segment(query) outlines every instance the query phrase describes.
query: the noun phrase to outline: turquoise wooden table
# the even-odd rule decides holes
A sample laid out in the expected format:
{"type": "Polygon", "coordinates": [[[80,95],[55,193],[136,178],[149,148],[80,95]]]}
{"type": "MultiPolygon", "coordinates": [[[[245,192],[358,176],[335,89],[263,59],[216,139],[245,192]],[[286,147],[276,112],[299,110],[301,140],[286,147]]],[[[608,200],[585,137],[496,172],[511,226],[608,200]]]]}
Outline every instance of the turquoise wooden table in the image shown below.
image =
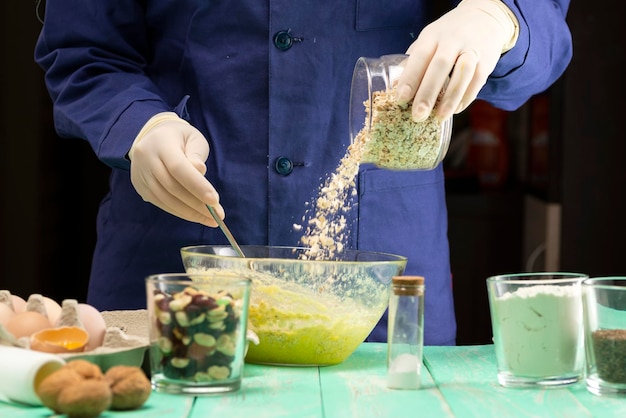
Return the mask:
{"type": "MultiPolygon", "coordinates": [[[[583,382],[561,389],[517,389],[503,388],[497,383],[495,360],[493,346],[424,347],[423,388],[415,391],[401,391],[386,389],[386,344],[365,343],[341,365],[322,367],[276,367],[247,364],[242,389],[237,393],[204,397],[190,397],[154,393],[140,410],[125,412],[105,412],[101,418],[205,418],[210,417],[233,418],[241,417],[252,418],[286,417],[291,418],[448,417],[626,417],[626,397],[599,397],[588,393],[583,382]]],[[[51,416],[50,411],[42,407],[30,407],[0,402],[0,418],[42,418],[51,416]]]]}

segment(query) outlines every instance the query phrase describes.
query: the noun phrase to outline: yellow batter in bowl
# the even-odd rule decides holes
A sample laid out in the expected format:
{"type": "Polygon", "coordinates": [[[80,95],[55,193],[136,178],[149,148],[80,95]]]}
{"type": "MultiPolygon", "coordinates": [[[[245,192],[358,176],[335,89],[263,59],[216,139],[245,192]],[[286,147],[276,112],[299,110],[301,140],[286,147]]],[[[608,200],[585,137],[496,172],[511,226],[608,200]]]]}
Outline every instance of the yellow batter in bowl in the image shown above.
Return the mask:
{"type": "Polygon", "coordinates": [[[392,277],[403,273],[406,263],[406,258],[389,254],[360,251],[345,251],[342,259],[327,261],[300,259],[299,254],[307,249],[284,247],[245,246],[241,247],[246,257],[237,257],[229,246],[200,246],[183,248],[181,252],[185,269],[189,273],[202,273],[209,280],[213,273],[242,275],[252,279],[252,288],[248,313],[248,328],[259,336],[259,344],[250,344],[245,361],[252,363],[301,366],[338,364],[348,358],[365,339],[380,319],[388,305],[389,287],[392,277]]]}

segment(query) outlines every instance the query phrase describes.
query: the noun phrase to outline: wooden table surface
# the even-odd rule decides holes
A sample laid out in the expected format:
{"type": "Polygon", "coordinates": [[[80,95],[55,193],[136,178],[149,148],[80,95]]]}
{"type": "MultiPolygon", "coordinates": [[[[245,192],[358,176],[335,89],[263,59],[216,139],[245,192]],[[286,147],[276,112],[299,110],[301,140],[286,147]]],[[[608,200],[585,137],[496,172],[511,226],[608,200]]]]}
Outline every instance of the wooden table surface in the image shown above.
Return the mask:
{"type": "MultiPolygon", "coordinates": [[[[493,346],[424,347],[423,384],[421,390],[391,390],[386,388],[386,344],[365,343],[341,365],[322,367],[277,367],[246,364],[242,389],[234,394],[194,397],[153,393],[144,406],[136,411],[102,413],[102,418],[203,418],[212,417],[231,418],[244,417],[248,418],[285,417],[291,418],[412,417],[626,417],[626,397],[599,397],[589,393],[582,382],[565,388],[553,389],[514,389],[501,387],[497,381],[493,346]]],[[[42,407],[32,407],[0,402],[0,418],[43,418],[51,416],[51,411],[42,407]]]]}

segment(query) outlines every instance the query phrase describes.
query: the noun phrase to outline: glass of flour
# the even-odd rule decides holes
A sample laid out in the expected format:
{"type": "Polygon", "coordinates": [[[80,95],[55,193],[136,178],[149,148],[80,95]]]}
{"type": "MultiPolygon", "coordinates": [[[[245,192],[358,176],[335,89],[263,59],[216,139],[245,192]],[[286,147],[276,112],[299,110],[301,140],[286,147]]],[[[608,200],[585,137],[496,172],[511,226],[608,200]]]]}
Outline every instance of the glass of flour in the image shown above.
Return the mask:
{"type": "Polygon", "coordinates": [[[498,382],[505,387],[557,387],[578,382],[583,377],[585,362],[581,284],[588,275],[577,273],[555,272],[541,272],[537,273],[523,273],[492,276],[487,279],[487,284],[498,373],[498,382]]]}

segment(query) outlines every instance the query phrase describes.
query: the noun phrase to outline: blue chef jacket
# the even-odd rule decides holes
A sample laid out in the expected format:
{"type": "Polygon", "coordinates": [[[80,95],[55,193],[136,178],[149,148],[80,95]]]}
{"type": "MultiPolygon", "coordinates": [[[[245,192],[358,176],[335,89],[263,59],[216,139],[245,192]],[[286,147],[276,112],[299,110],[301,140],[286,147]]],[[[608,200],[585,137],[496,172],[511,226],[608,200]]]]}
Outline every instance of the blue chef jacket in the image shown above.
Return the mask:
{"type": "MultiPolygon", "coordinates": [[[[362,56],[373,57],[405,51],[429,19],[429,2],[417,0],[288,0],[253,1],[169,0],[47,0],[45,22],[35,50],[35,58],[45,71],[45,80],[54,104],[54,121],[59,136],[87,139],[99,159],[111,167],[110,191],[102,201],[97,218],[97,237],[87,301],[101,310],[141,308],[145,306],[144,278],[147,274],[183,271],[179,250],[184,245],[227,243],[219,230],[181,220],[142,200],[131,186],[127,153],[142,125],[155,113],[174,110],[199,129],[210,143],[207,177],[219,191],[229,227],[241,244],[298,245],[301,233],[295,230],[322,180],[335,170],[349,143],[348,116],[350,83],[355,61],[362,56]]],[[[425,343],[431,345],[454,344],[456,330],[449,259],[443,168],[425,172],[394,172],[363,165],[357,177],[358,204],[349,215],[353,224],[350,247],[408,256],[407,274],[425,275],[427,285],[425,309],[425,343]]],[[[520,106],[532,95],[546,89],[563,72],[571,57],[571,37],[564,20],[569,1],[505,0],[521,22],[518,44],[503,56],[479,97],[510,111],[520,106]]],[[[384,319],[368,339],[383,342],[387,336],[384,319]]]]}

